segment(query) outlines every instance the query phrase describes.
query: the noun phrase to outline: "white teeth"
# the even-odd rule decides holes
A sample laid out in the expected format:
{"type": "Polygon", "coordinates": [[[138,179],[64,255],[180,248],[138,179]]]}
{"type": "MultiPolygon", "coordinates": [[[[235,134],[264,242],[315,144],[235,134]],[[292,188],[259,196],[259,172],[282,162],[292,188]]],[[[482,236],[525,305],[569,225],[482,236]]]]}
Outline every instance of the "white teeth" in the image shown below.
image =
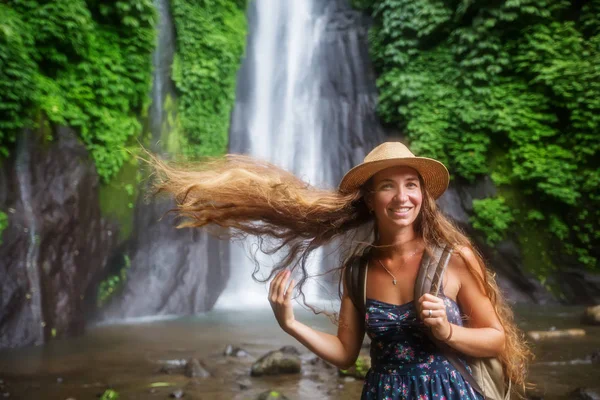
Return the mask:
{"type": "Polygon", "coordinates": [[[401,207],[403,208],[391,209],[392,212],[405,212],[411,209],[409,208],[411,207],[401,207]]]}

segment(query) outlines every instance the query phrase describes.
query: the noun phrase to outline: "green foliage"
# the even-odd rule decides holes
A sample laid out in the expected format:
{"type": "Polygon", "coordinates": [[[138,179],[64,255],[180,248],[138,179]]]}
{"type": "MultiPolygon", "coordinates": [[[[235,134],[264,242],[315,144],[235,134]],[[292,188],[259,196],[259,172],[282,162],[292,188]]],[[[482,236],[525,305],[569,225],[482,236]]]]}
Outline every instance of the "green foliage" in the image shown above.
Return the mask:
{"type": "Polygon", "coordinates": [[[473,201],[474,216],[471,217],[471,222],[474,228],[483,232],[487,241],[490,245],[496,244],[504,238],[506,233],[514,221],[514,218],[509,207],[506,203],[504,198],[499,197],[476,200],[473,201]]]}
{"type": "Polygon", "coordinates": [[[124,255],[123,260],[123,264],[120,270],[117,274],[110,276],[104,280],[99,284],[97,295],[97,305],[99,308],[106,304],[113,294],[115,294],[122,286],[126,280],[128,271],[131,265],[131,261],[128,255],[124,255]]]}
{"type": "Polygon", "coordinates": [[[118,392],[114,390],[110,389],[108,389],[101,395],[100,400],[118,400],[120,397],[118,392]]]}
{"type": "Polygon", "coordinates": [[[122,168],[118,172],[109,182],[101,186],[99,192],[99,201],[102,215],[118,222],[119,228],[119,242],[128,239],[133,231],[134,217],[133,206],[137,200],[138,190],[138,179],[139,169],[137,159],[131,158],[124,163],[122,168]]]}
{"type": "Polygon", "coordinates": [[[6,156],[18,130],[32,125],[37,113],[43,112],[52,123],[68,125],[76,128],[94,160],[99,174],[106,182],[117,173],[128,156],[124,149],[129,140],[141,132],[141,126],[136,117],[147,107],[151,69],[150,56],[154,47],[155,10],[151,0],[127,0],[111,2],[76,0],[65,2],[44,2],[33,0],[8,0],[0,8],[0,15],[5,15],[0,24],[0,59],[9,68],[0,68],[0,92],[4,93],[0,108],[0,151],[6,156]]]}
{"type": "Polygon", "coordinates": [[[7,214],[1,211],[0,212],[0,244],[2,244],[3,243],[2,238],[2,234],[4,230],[8,227],[8,218],[7,214]]]}
{"type": "Polygon", "coordinates": [[[185,154],[192,157],[222,154],[226,151],[230,113],[234,103],[236,74],[245,46],[246,24],[245,14],[246,0],[216,0],[173,0],[171,4],[177,35],[177,48],[173,68],[173,79],[177,88],[180,125],[187,143],[183,149],[185,154]]]}
{"type": "Polygon", "coordinates": [[[499,241],[509,226],[511,215],[535,225],[535,232],[548,232],[550,237],[527,251],[543,252],[542,246],[556,254],[568,255],[591,268],[598,268],[600,241],[600,166],[597,162],[600,144],[600,5],[596,2],[574,3],[564,0],[521,0],[452,2],[433,0],[354,0],[354,4],[372,15],[374,22],[369,34],[372,58],[379,75],[377,83],[380,91],[379,113],[383,121],[405,132],[415,153],[438,158],[448,164],[456,178],[472,181],[483,174],[490,174],[497,185],[517,190],[524,201],[504,203],[498,199],[487,199],[476,203],[474,224],[486,234],[491,242],[499,241]]]}
{"type": "Polygon", "coordinates": [[[18,129],[31,123],[28,111],[34,103],[37,93],[35,78],[37,66],[34,60],[33,37],[33,32],[24,25],[21,15],[4,3],[0,3],[0,157],[8,157],[9,149],[14,145],[18,129]]]}

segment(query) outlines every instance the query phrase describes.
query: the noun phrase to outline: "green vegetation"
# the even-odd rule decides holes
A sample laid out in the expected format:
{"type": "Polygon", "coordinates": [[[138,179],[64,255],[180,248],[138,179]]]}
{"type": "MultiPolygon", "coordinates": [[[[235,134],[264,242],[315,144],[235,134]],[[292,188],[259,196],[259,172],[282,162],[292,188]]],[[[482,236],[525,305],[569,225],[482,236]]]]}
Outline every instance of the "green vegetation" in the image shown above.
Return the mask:
{"type": "Polygon", "coordinates": [[[471,218],[471,222],[474,228],[483,232],[489,244],[491,245],[495,244],[503,239],[504,235],[509,229],[514,221],[514,218],[509,207],[507,206],[504,198],[500,197],[489,198],[473,201],[474,217],[471,218]]]}
{"type": "Polygon", "coordinates": [[[2,244],[2,234],[4,230],[8,227],[8,218],[7,214],[1,211],[0,212],[0,244],[2,244]]]}
{"type": "Polygon", "coordinates": [[[171,4],[177,35],[177,48],[173,68],[173,78],[178,93],[178,109],[183,142],[182,149],[185,155],[193,157],[218,155],[226,152],[230,114],[235,98],[235,80],[245,46],[246,24],[245,12],[247,0],[173,0],[171,4]]]}
{"type": "Polygon", "coordinates": [[[67,2],[45,2],[34,0],[8,0],[0,4],[0,139],[0,155],[7,156],[20,130],[32,126],[42,113],[51,123],[71,126],[76,129],[95,162],[99,174],[106,183],[117,173],[129,155],[124,150],[130,139],[140,134],[141,126],[137,117],[147,107],[151,73],[151,54],[154,47],[155,31],[155,12],[152,0],[122,0],[108,3],[96,0],[75,0],[67,2]]]}
{"type": "Polygon", "coordinates": [[[118,400],[120,397],[118,392],[114,390],[110,389],[108,389],[101,395],[100,400],[118,400]]]}
{"type": "Polygon", "coordinates": [[[489,173],[501,193],[512,192],[519,196],[479,200],[474,203],[473,223],[494,244],[512,230],[518,233],[526,264],[542,281],[551,269],[552,259],[565,256],[592,269],[599,270],[600,228],[600,169],[598,163],[600,138],[600,3],[594,2],[507,0],[498,2],[419,0],[355,0],[354,4],[373,16],[373,26],[369,33],[372,58],[379,77],[377,82],[380,93],[379,115],[383,121],[405,132],[415,153],[438,158],[448,164],[456,179],[470,181],[489,173]]]}
{"type": "Polygon", "coordinates": [[[128,255],[123,255],[123,263],[118,273],[114,275],[107,277],[104,281],[100,282],[97,293],[97,305],[99,308],[106,304],[113,294],[114,294],[122,287],[124,283],[127,279],[127,274],[129,269],[131,265],[131,261],[128,255]]]}

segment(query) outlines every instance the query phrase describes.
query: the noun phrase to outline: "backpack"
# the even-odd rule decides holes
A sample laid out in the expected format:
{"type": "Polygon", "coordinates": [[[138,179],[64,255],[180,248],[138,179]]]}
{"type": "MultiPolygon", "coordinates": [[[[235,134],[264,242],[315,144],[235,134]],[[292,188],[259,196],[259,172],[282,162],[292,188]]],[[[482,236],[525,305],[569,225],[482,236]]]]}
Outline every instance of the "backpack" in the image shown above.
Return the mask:
{"type": "MultiPolygon", "coordinates": [[[[473,374],[470,374],[458,357],[457,353],[446,344],[429,335],[432,341],[440,348],[447,359],[471,386],[476,391],[487,400],[510,400],[511,382],[505,383],[503,370],[501,362],[496,358],[468,358],[468,364],[473,374]]],[[[415,303],[424,293],[430,293],[437,296],[442,282],[443,275],[450,259],[452,250],[449,246],[439,247],[433,247],[432,252],[425,251],[423,255],[415,285],[414,294],[415,303]]],[[[347,262],[344,274],[344,280],[350,299],[361,315],[365,315],[367,269],[371,251],[367,250],[362,255],[354,257],[347,262]]],[[[360,320],[364,325],[364,317],[360,320]]]]}

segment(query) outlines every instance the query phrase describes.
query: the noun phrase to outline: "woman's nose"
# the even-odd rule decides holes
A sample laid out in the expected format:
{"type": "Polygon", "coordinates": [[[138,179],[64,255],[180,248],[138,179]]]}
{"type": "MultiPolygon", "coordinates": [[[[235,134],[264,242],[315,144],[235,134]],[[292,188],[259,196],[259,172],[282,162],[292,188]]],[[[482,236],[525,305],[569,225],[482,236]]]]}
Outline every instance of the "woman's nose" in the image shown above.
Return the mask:
{"type": "Polygon", "coordinates": [[[397,201],[401,202],[405,202],[408,198],[407,192],[403,188],[399,188],[396,193],[395,198],[397,201]]]}

